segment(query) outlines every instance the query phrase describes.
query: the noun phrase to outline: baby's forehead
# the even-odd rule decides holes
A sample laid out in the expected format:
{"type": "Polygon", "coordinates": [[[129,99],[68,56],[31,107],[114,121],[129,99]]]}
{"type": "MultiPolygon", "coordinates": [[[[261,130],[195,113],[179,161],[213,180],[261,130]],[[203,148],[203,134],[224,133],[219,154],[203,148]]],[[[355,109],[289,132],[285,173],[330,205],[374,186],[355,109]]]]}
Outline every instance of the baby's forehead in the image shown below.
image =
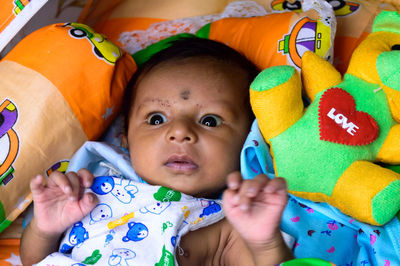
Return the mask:
{"type": "Polygon", "coordinates": [[[221,100],[227,100],[229,104],[240,105],[247,105],[249,90],[249,77],[248,73],[237,65],[229,64],[224,61],[209,57],[197,57],[188,59],[172,60],[158,64],[144,73],[140,78],[136,84],[136,101],[131,103],[137,107],[145,100],[164,107],[173,105],[174,101],[170,99],[193,102],[197,98],[197,103],[203,101],[204,105],[216,99],[221,100]]]}
{"type": "Polygon", "coordinates": [[[248,76],[245,71],[227,64],[216,63],[218,64],[201,62],[193,63],[185,63],[181,64],[178,62],[174,64],[163,65],[153,69],[146,74],[140,81],[137,86],[137,94],[155,95],[154,93],[165,95],[179,95],[181,99],[188,100],[194,95],[209,93],[214,96],[223,97],[227,94],[241,95],[248,94],[248,87],[249,83],[248,76]]]}

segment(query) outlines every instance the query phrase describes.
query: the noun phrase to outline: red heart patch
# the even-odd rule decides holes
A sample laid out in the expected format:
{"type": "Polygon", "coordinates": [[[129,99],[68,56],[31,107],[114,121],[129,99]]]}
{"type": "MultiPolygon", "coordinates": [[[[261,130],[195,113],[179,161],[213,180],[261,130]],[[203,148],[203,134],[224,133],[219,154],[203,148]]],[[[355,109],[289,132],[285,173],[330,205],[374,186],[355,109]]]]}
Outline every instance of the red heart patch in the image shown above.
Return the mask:
{"type": "Polygon", "coordinates": [[[366,145],[372,143],[377,137],[379,132],[379,128],[376,122],[372,116],[365,112],[357,111],[355,101],[351,94],[340,88],[331,88],[324,92],[320,99],[319,108],[319,125],[320,139],[331,142],[348,145],[366,145]]]}

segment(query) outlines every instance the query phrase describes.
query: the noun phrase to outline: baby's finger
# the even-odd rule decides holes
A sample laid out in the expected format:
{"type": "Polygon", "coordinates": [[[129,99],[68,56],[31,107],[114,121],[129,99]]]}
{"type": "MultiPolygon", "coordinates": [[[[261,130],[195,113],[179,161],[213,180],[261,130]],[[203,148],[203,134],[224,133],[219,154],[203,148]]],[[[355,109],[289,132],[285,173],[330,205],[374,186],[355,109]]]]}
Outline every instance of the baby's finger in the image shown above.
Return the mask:
{"type": "Polygon", "coordinates": [[[263,189],[265,185],[269,180],[265,175],[261,174],[252,179],[248,180],[244,180],[241,185],[237,195],[235,196],[235,200],[240,207],[243,211],[247,211],[250,207],[253,198],[255,198],[263,189]]]}
{"type": "Polygon", "coordinates": [[[64,174],[57,171],[55,171],[51,173],[48,179],[48,186],[58,186],[67,196],[71,195],[72,191],[72,186],[68,177],[64,174]]]}
{"type": "Polygon", "coordinates": [[[269,181],[268,177],[263,174],[259,174],[261,175],[258,175],[252,179],[246,180],[242,183],[242,185],[240,189],[240,194],[247,197],[252,198],[256,197],[258,194],[264,187],[269,181]]]}
{"type": "Polygon", "coordinates": [[[242,183],[242,178],[240,172],[236,171],[231,173],[227,176],[227,181],[226,181],[228,189],[235,190],[239,189],[240,187],[241,181],[242,183]]]}
{"type": "Polygon", "coordinates": [[[232,190],[226,189],[223,193],[223,197],[222,197],[224,208],[230,209],[236,207],[237,207],[237,202],[235,201],[235,197],[237,194],[238,193],[234,190],[232,190]]]}
{"type": "Polygon", "coordinates": [[[81,191],[81,182],[77,173],[73,172],[69,172],[65,174],[69,180],[72,190],[70,196],[70,200],[74,200],[78,199],[83,191],[82,189],[81,191]]]}
{"type": "Polygon", "coordinates": [[[277,177],[269,181],[264,188],[264,192],[269,193],[273,193],[286,194],[286,191],[287,187],[285,179],[278,177],[277,177]]]}
{"type": "Polygon", "coordinates": [[[39,194],[43,192],[44,188],[43,181],[44,181],[44,177],[41,175],[39,174],[32,178],[30,182],[30,187],[32,194],[33,198],[34,197],[39,194]]]}
{"type": "Polygon", "coordinates": [[[92,192],[88,192],[83,195],[83,197],[79,200],[79,204],[82,211],[84,215],[86,215],[97,205],[98,201],[98,199],[95,194],[91,193],[92,192]]]}
{"type": "Polygon", "coordinates": [[[82,184],[85,188],[88,188],[92,186],[94,178],[94,176],[91,172],[86,169],[82,168],[77,173],[81,180],[82,184]]]}

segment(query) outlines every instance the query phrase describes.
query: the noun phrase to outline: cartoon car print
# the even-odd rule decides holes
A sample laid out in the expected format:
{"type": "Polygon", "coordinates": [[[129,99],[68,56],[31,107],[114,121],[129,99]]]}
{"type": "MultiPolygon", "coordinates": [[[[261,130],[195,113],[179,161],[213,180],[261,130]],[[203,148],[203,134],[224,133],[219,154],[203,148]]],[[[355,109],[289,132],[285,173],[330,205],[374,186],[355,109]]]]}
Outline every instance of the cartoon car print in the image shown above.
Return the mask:
{"type": "Polygon", "coordinates": [[[307,17],[303,17],[295,24],[290,33],[284,36],[284,39],[279,41],[278,46],[278,51],[284,54],[289,56],[294,66],[301,67],[301,58],[303,54],[307,51],[311,51],[317,54],[326,59],[330,59],[329,49],[331,41],[330,27],[326,25],[319,20],[315,21],[307,17]]]}
{"type": "Polygon", "coordinates": [[[59,161],[54,164],[49,168],[46,171],[47,176],[48,176],[53,172],[57,171],[62,173],[66,173],[69,162],[69,160],[62,160],[60,161],[59,161]]]}
{"type": "Polygon", "coordinates": [[[84,24],[78,23],[67,23],[62,26],[67,27],[71,27],[69,30],[69,34],[74,38],[79,39],[86,38],[90,41],[93,46],[93,51],[96,56],[100,59],[104,60],[109,63],[113,65],[117,60],[117,59],[121,57],[121,52],[118,46],[109,41],[104,35],[97,33],[90,27],[84,24]]]}
{"type": "Polygon", "coordinates": [[[302,12],[302,6],[301,1],[297,0],[293,1],[281,0],[275,0],[271,2],[271,8],[276,11],[289,11],[302,12]]]}
{"type": "Polygon", "coordinates": [[[18,112],[16,107],[10,100],[6,99],[0,106],[0,185],[5,185],[10,182],[13,177],[14,169],[12,165],[16,158],[18,153],[19,147],[19,140],[17,135],[13,128],[12,128],[16,122],[18,117],[18,112]]]}
{"type": "Polygon", "coordinates": [[[352,2],[341,0],[327,0],[328,3],[332,6],[336,16],[345,16],[351,14],[355,12],[359,9],[360,4],[352,2]]]}
{"type": "MultiPolygon", "coordinates": [[[[336,16],[345,16],[353,13],[357,11],[360,5],[360,4],[352,2],[341,0],[326,0],[326,2],[327,2],[332,6],[336,16]]],[[[275,0],[271,2],[271,8],[276,11],[286,11],[303,12],[302,10],[302,6],[301,1],[297,0],[292,1],[284,0],[275,0]]]]}
{"type": "Polygon", "coordinates": [[[13,11],[15,15],[18,15],[24,8],[29,2],[29,0],[16,0],[12,3],[14,4],[14,7],[13,11]]]}

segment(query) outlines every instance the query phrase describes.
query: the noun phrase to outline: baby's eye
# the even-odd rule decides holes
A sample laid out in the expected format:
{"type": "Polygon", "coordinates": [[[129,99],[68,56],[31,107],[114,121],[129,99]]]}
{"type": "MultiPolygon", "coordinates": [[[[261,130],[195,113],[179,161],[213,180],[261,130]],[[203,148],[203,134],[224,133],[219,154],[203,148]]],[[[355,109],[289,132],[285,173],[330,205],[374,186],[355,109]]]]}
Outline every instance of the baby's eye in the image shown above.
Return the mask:
{"type": "Polygon", "coordinates": [[[163,114],[159,113],[152,113],[154,114],[150,114],[147,119],[147,123],[151,125],[159,125],[167,121],[166,117],[163,114]]]}
{"type": "Polygon", "coordinates": [[[215,115],[206,115],[202,117],[199,122],[200,122],[200,124],[210,127],[216,127],[220,125],[221,123],[221,118],[215,115]]]}

